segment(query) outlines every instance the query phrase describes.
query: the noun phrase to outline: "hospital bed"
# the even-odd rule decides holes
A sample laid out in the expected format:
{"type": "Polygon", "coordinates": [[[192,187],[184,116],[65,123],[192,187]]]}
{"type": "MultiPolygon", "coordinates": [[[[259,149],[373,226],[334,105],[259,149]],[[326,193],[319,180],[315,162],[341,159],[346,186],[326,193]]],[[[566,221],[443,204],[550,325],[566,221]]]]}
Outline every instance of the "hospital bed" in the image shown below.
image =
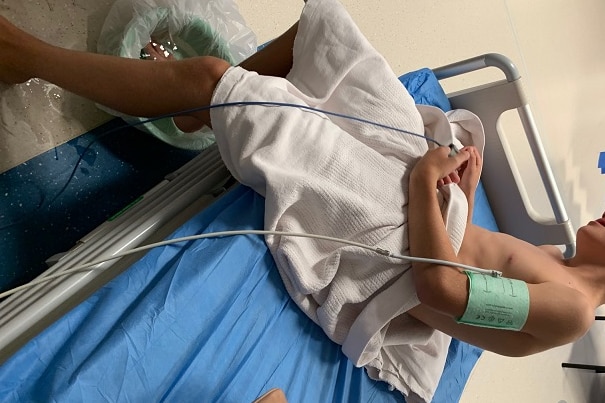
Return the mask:
{"type": "MultiPolygon", "coordinates": [[[[351,401],[403,401],[401,396],[389,391],[386,384],[369,380],[363,369],[356,368],[310,319],[305,316],[289,298],[261,236],[241,236],[183,242],[129,255],[19,291],[0,302],[0,401],[45,400],[68,401],[138,401],[142,400],[250,402],[274,386],[285,390],[291,402],[351,401]]],[[[471,110],[483,120],[486,136],[483,177],[477,195],[474,222],[492,230],[500,230],[533,243],[563,245],[566,255],[574,254],[574,234],[543,149],[515,66],[503,55],[488,54],[435,69],[423,69],[400,77],[418,103],[471,110]],[[499,128],[499,117],[507,110],[517,111],[552,210],[552,215],[544,218],[534,212],[505,134],[499,128]],[[460,77],[485,68],[498,69],[504,78],[446,95],[437,80],[460,77]]],[[[210,147],[137,200],[134,204],[84,237],[40,277],[61,274],[78,266],[152,242],[205,232],[235,229],[262,229],[264,200],[249,189],[234,182],[224,166],[216,147],[210,147]]],[[[481,350],[453,339],[435,402],[457,401],[481,350]]]]}

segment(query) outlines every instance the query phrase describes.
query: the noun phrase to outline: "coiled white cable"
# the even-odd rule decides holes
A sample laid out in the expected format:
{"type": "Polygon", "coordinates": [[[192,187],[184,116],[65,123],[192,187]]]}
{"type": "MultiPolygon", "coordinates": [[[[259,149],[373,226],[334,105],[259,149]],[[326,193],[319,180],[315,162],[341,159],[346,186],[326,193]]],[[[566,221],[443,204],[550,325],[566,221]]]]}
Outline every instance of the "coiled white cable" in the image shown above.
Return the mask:
{"type": "Polygon", "coordinates": [[[234,230],[208,233],[178,238],[150,244],[120,252],[110,256],[66,270],[62,272],[35,279],[28,283],[4,292],[0,294],[0,299],[7,297],[18,292],[52,280],[79,272],[91,270],[96,270],[94,266],[129,255],[155,248],[185,242],[209,238],[213,238],[242,235],[267,235],[286,236],[308,238],[331,241],[358,247],[369,250],[386,257],[412,262],[421,262],[459,268],[470,271],[495,277],[502,277],[502,272],[495,270],[490,270],[443,260],[408,256],[397,254],[379,247],[375,247],[352,241],[326,236],[313,234],[289,232],[260,230],[234,230]]]}

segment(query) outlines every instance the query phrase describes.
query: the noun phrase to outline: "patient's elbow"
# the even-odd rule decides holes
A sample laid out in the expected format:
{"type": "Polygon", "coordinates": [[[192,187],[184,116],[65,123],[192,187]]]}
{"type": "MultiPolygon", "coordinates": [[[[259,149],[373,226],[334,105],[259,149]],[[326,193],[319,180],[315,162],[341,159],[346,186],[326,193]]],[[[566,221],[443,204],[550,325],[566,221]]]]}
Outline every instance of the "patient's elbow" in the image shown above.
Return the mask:
{"type": "Polygon", "coordinates": [[[466,307],[466,302],[468,294],[467,276],[456,269],[444,266],[433,265],[415,268],[414,273],[414,281],[417,294],[419,301],[432,309],[452,317],[458,317],[462,316],[466,307]]]}

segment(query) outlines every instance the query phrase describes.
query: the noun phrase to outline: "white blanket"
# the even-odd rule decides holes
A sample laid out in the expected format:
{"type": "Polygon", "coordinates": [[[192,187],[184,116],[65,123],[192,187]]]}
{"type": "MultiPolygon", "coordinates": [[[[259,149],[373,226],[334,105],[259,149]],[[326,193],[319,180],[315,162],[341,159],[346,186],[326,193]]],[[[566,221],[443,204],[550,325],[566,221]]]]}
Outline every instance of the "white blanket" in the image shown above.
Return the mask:
{"type": "MultiPolygon", "coordinates": [[[[211,113],[212,124],[223,159],[234,176],[266,197],[265,228],[273,230],[314,233],[357,241],[405,254],[408,250],[407,220],[408,178],[414,164],[428,149],[426,139],[382,129],[366,124],[299,109],[283,107],[246,106],[214,109],[211,113]]],[[[267,237],[266,241],[276,261],[286,288],[299,307],[321,327],[331,339],[343,346],[344,353],[358,366],[366,366],[370,376],[387,382],[412,400],[430,401],[442,374],[450,338],[412,318],[406,312],[419,303],[408,264],[383,258],[361,249],[325,241],[287,237],[267,237]]],[[[308,1],[302,14],[294,48],[294,65],[287,79],[260,76],[237,67],[231,68],[223,77],[214,94],[213,103],[241,101],[271,101],[301,104],[372,120],[420,134],[428,133],[447,145],[455,135],[465,144],[483,145],[481,124],[473,114],[459,111],[446,115],[434,108],[424,107],[419,110],[386,62],[365,39],[341,5],[335,1],[308,1]]],[[[452,243],[456,251],[460,247],[466,223],[467,205],[464,195],[457,186],[450,186],[449,193],[443,195],[443,211],[452,243]]]]}

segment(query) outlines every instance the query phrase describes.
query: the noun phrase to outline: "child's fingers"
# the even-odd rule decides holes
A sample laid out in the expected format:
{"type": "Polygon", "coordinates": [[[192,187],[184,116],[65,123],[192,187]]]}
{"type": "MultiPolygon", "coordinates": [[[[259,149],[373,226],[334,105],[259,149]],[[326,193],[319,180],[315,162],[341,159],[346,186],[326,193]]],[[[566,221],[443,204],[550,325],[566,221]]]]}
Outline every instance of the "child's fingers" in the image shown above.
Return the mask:
{"type": "Polygon", "coordinates": [[[455,183],[459,183],[461,179],[457,171],[453,171],[449,176],[451,182],[455,183]]]}

